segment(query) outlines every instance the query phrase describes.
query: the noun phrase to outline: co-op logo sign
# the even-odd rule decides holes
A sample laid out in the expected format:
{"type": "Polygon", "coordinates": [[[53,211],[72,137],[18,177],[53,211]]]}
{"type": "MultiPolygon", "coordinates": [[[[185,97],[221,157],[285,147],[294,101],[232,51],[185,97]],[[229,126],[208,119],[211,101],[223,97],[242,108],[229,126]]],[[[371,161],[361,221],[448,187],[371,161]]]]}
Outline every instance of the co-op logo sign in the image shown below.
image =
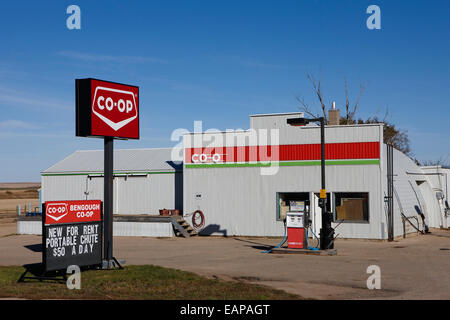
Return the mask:
{"type": "Polygon", "coordinates": [[[92,112],[115,131],[120,129],[138,117],[137,107],[135,94],[131,91],[128,91],[99,86],[95,88],[95,89],[92,107],[92,112]]]}
{"type": "Polygon", "coordinates": [[[139,87],[135,86],[106,81],[90,78],[85,79],[76,79],[76,135],[82,137],[110,137],[126,139],[139,139],[139,87]]]}
{"type": "Polygon", "coordinates": [[[45,202],[45,224],[54,224],[77,223],[82,222],[97,221],[101,220],[101,200],[74,200],[72,201],[49,201],[45,202]]]}
{"type": "Polygon", "coordinates": [[[193,154],[191,158],[192,162],[195,163],[208,163],[213,162],[215,163],[222,162],[222,156],[223,155],[216,153],[211,155],[205,154],[193,154]]]}
{"type": "Polygon", "coordinates": [[[58,221],[67,215],[69,211],[68,210],[68,204],[64,203],[51,203],[53,204],[48,204],[46,207],[46,215],[56,221],[58,221]]]}

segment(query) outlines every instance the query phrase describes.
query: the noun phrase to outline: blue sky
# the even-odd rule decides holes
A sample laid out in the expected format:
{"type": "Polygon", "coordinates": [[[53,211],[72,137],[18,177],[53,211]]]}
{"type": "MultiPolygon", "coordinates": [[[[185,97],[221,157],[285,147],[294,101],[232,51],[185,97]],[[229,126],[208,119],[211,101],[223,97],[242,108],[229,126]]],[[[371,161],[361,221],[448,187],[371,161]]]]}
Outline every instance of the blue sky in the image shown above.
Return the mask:
{"type": "Polygon", "coordinates": [[[298,111],[296,96],[303,97],[311,106],[319,107],[305,72],[322,75],[323,91],[328,106],[334,99],[341,108],[345,102],[344,77],[348,80],[351,100],[357,98],[360,80],[368,84],[360,103],[359,116],[364,118],[378,112],[380,116],[389,108],[389,120],[408,132],[413,153],[418,160],[431,160],[449,156],[448,141],[450,137],[450,95],[448,75],[450,70],[449,3],[445,1],[229,1],[59,1],[1,2],[0,7],[0,36],[2,40],[0,54],[0,181],[40,181],[40,172],[77,149],[103,149],[102,140],[75,137],[75,123],[74,78],[92,77],[140,86],[141,137],[139,141],[116,141],[115,148],[171,147],[177,143],[169,140],[172,131],[177,128],[192,130],[194,120],[202,120],[204,129],[249,128],[249,114],[298,111]],[[66,7],[76,3],[81,9],[81,30],[68,30],[66,26],[66,7]],[[381,30],[369,30],[366,26],[366,7],[376,3],[381,9],[381,30]]]}

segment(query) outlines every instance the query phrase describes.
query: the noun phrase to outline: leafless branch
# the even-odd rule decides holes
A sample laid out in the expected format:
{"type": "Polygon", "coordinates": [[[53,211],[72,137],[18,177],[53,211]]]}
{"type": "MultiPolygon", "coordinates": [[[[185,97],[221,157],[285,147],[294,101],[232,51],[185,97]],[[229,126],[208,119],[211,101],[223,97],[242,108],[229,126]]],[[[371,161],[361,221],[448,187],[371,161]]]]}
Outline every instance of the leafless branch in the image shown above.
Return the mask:
{"type": "Polygon", "coordinates": [[[313,113],[308,105],[304,100],[303,98],[296,97],[296,99],[301,105],[300,109],[306,114],[314,118],[317,118],[318,116],[318,115],[313,113]]]}
{"type": "MultiPolygon", "coordinates": [[[[358,109],[361,97],[367,85],[364,83],[360,82],[360,87],[359,94],[353,107],[351,107],[349,92],[347,77],[344,77],[345,85],[345,97],[346,123],[353,123],[355,115],[358,109]]],[[[325,103],[321,85],[322,83],[321,76],[317,80],[312,73],[307,72],[306,76],[312,85],[318,99],[320,103],[320,107],[325,121],[327,121],[327,111],[325,103]]],[[[317,117],[318,115],[314,113],[307,103],[305,102],[303,98],[298,98],[297,96],[297,100],[301,105],[301,110],[310,116],[317,117]]]]}
{"type": "Polygon", "coordinates": [[[348,86],[346,77],[344,77],[345,85],[345,94],[346,100],[345,104],[346,110],[346,121],[348,125],[348,123],[350,114],[349,113],[349,103],[350,105],[349,99],[348,86]]]}
{"type": "Polygon", "coordinates": [[[325,119],[325,124],[327,121],[326,108],[323,97],[323,94],[321,90],[321,77],[320,77],[318,82],[316,82],[316,80],[312,74],[308,73],[307,72],[307,77],[308,79],[312,84],[320,103],[324,119],[325,119]]]}
{"type": "Polygon", "coordinates": [[[441,155],[438,159],[430,160],[425,160],[420,162],[422,166],[439,166],[448,167],[449,164],[448,159],[449,155],[443,156],[445,155],[441,155]]]}
{"type": "Polygon", "coordinates": [[[357,110],[360,100],[361,97],[367,85],[366,85],[361,82],[360,83],[360,90],[359,95],[354,106],[349,118],[350,121],[352,121],[355,114],[357,110]]]}
{"type": "Polygon", "coordinates": [[[382,121],[384,124],[386,122],[389,114],[389,109],[387,106],[386,111],[384,117],[382,121]]]}

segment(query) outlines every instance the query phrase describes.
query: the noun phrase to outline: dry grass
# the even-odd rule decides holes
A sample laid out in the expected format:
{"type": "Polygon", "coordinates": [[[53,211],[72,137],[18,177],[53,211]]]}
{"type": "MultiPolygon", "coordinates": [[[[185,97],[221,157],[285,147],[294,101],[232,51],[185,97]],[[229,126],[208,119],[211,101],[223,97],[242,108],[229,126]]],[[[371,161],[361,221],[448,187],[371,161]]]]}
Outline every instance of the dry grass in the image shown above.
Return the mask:
{"type": "Polygon", "coordinates": [[[189,272],[149,265],[141,266],[128,266],[123,270],[111,270],[107,271],[95,270],[86,271],[81,274],[81,290],[69,290],[64,283],[38,282],[28,280],[24,283],[16,283],[24,269],[21,267],[0,267],[0,297],[9,297],[33,299],[148,299],[179,300],[183,299],[196,300],[201,299],[218,300],[227,300],[234,299],[238,300],[289,299],[300,299],[301,297],[268,287],[235,281],[226,281],[214,279],[208,279],[189,272]]]}
{"type": "Polygon", "coordinates": [[[0,218],[0,222],[7,218],[17,218],[17,206],[20,205],[23,214],[28,211],[28,207],[31,203],[31,211],[35,211],[35,208],[39,206],[39,196],[38,189],[40,186],[40,184],[24,183],[0,183],[0,218]]]}
{"type": "Polygon", "coordinates": [[[0,199],[38,199],[39,197],[38,188],[27,188],[23,189],[0,189],[0,199]]]}
{"type": "Polygon", "coordinates": [[[40,188],[40,186],[41,184],[37,182],[20,182],[16,183],[0,183],[0,190],[19,189],[40,188]]]}

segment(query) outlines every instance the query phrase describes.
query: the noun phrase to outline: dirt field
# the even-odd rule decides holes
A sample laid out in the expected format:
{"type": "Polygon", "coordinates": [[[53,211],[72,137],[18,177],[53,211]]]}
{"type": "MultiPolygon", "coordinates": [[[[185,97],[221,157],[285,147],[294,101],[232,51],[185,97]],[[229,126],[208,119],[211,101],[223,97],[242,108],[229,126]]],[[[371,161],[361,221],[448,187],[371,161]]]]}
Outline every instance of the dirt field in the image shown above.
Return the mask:
{"type": "Polygon", "coordinates": [[[39,197],[38,189],[40,188],[40,183],[30,183],[26,182],[24,183],[0,183],[0,199],[38,199],[39,197]]]}
{"type": "Polygon", "coordinates": [[[19,182],[17,183],[0,183],[0,189],[19,189],[40,188],[40,183],[36,182],[19,182]]]}
{"type": "Polygon", "coordinates": [[[39,205],[39,197],[38,188],[40,188],[40,183],[0,183],[0,220],[5,219],[15,218],[17,214],[17,206],[20,205],[22,213],[28,211],[29,204],[31,204],[31,210],[34,211],[39,205]]]}
{"type": "Polygon", "coordinates": [[[39,199],[38,188],[40,188],[40,183],[0,183],[0,236],[15,234],[17,229],[16,223],[17,219],[17,206],[20,205],[22,214],[26,214],[28,212],[28,208],[31,204],[31,211],[34,211],[39,205],[39,199]]]}

